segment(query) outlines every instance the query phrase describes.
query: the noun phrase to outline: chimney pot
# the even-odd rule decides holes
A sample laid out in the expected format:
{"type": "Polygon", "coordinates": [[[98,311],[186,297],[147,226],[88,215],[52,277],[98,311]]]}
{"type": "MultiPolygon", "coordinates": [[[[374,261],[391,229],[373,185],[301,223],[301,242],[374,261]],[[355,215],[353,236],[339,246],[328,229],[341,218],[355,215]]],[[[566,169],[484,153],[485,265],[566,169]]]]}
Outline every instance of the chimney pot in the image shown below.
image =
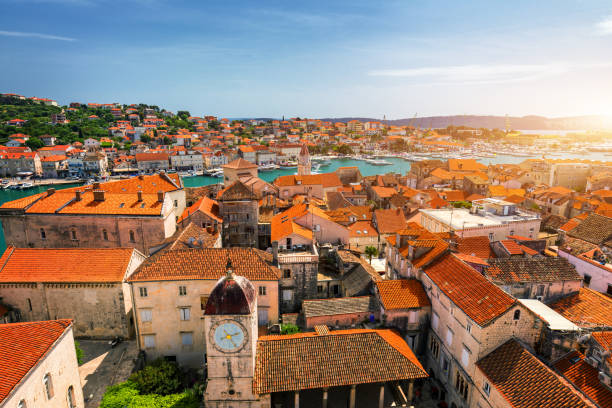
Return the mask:
{"type": "Polygon", "coordinates": [[[163,202],[164,200],[164,192],[162,191],[158,191],[157,194],[158,198],[158,202],[163,202]]]}
{"type": "Polygon", "coordinates": [[[103,190],[94,190],[93,193],[94,197],[94,201],[100,202],[105,201],[105,191],[103,190]]]}
{"type": "Polygon", "coordinates": [[[56,192],[55,188],[51,188],[47,189],[47,196],[50,196],[56,192]]]}
{"type": "Polygon", "coordinates": [[[138,202],[142,202],[143,200],[143,195],[142,191],[137,191],[137,200],[138,202]]]}
{"type": "Polygon", "coordinates": [[[75,201],[81,201],[82,197],[82,192],[79,190],[78,189],[75,193],[75,201]]]}
{"type": "Polygon", "coordinates": [[[144,180],[144,175],[140,174],[139,176],[138,174],[138,179],[143,180],[144,180]]]}
{"type": "Polygon", "coordinates": [[[100,183],[98,182],[94,182],[93,185],[93,189],[96,190],[100,189],[100,183]]]}

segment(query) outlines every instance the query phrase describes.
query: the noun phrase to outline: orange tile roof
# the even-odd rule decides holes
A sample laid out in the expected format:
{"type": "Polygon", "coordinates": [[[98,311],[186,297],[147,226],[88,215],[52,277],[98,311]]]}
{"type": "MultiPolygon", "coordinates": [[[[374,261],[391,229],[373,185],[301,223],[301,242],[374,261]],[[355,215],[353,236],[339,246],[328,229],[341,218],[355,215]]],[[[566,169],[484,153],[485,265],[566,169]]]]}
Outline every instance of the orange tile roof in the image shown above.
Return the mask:
{"type": "Polygon", "coordinates": [[[273,281],[279,279],[280,271],[266,262],[261,251],[249,248],[206,248],[202,249],[186,249],[167,251],[155,257],[149,258],[126,280],[132,282],[187,280],[217,280],[225,275],[228,258],[230,259],[235,273],[252,281],[273,281]]]}
{"type": "Polygon", "coordinates": [[[505,312],[516,303],[515,299],[506,293],[488,280],[480,273],[453,255],[446,254],[424,269],[425,273],[451,301],[479,325],[484,327],[505,312]]]}
{"type": "Polygon", "coordinates": [[[277,241],[293,233],[296,233],[308,239],[312,239],[312,231],[311,231],[296,224],[293,220],[307,214],[308,211],[308,207],[304,202],[293,206],[290,208],[274,216],[271,221],[271,241],[277,241]]]}
{"type": "Polygon", "coordinates": [[[374,211],[374,216],[378,230],[379,234],[385,234],[394,233],[401,230],[406,228],[407,222],[403,212],[399,209],[378,209],[374,211]]]}
{"type": "Polygon", "coordinates": [[[349,231],[349,237],[378,237],[379,235],[371,221],[356,221],[347,227],[349,231]]]}
{"type": "Polygon", "coordinates": [[[576,391],[515,340],[511,339],[477,362],[477,366],[483,373],[492,386],[504,397],[513,408],[551,408],[570,407],[574,408],[589,407],[576,391]]]}
{"type": "Polygon", "coordinates": [[[258,340],[255,373],[253,384],[254,392],[259,394],[369,383],[376,383],[406,379],[426,378],[428,375],[408,345],[396,332],[389,330],[355,329],[333,331],[320,335],[315,332],[287,335],[263,336],[258,340]]]}
{"type": "Polygon", "coordinates": [[[55,343],[72,324],[72,320],[54,320],[48,321],[0,324],[0,403],[2,403],[31,370],[48,354],[55,343]]]}
{"type": "Polygon", "coordinates": [[[65,160],[68,158],[64,155],[50,155],[52,156],[48,156],[41,159],[42,162],[52,162],[65,160]]]}
{"type": "Polygon", "coordinates": [[[168,161],[170,156],[166,153],[138,153],[134,155],[137,162],[148,161],[168,161]]]}
{"type": "Polygon", "coordinates": [[[400,279],[396,280],[386,280],[375,282],[381,303],[386,310],[401,309],[407,309],[431,306],[429,299],[426,294],[420,281],[413,279],[400,279]]]}
{"type": "Polygon", "coordinates": [[[222,166],[223,168],[236,169],[244,169],[255,168],[259,167],[257,165],[250,162],[241,158],[239,158],[227,164],[222,166]]]}
{"type": "Polygon", "coordinates": [[[573,218],[571,219],[560,227],[559,229],[565,232],[569,232],[570,231],[579,225],[581,221],[579,219],[573,218]]]}
{"type": "Polygon", "coordinates": [[[274,185],[281,187],[298,185],[322,185],[323,188],[336,187],[341,187],[342,185],[341,181],[336,173],[322,173],[324,174],[310,175],[296,175],[280,176],[274,180],[274,185]]]}
{"type": "Polygon", "coordinates": [[[490,246],[490,242],[487,236],[475,236],[473,237],[459,237],[456,239],[457,243],[457,250],[461,253],[474,256],[483,259],[495,258],[495,255],[490,246]]]}
{"type": "Polygon", "coordinates": [[[378,197],[383,198],[389,198],[398,193],[396,189],[395,188],[379,186],[372,186],[371,189],[375,192],[378,197]]]}
{"type": "Polygon", "coordinates": [[[598,377],[599,370],[584,361],[584,355],[576,351],[572,351],[554,364],[554,368],[562,375],[573,385],[577,388],[600,407],[612,407],[612,392],[601,383],[598,377]]]}
{"type": "Polygon", "coordinates": [[[612,298],[588,288],[580,288],[579,292],[567,296],[548,305],[550,307],[578,326],[587,328],[594,327],[608,327],[612,326],[612,298]]]}
{"type": "Polygon", "coordinates": [[[122,282],[130,261],[135,250],[131,248],[111,248],[101,249],[79,248],[63,248],[59,249],[41,248],[16,248],[9,246],[5,251],[0,261],[0,282],[9,283],[42,282],[70,282],[74,283],[91,282],[122,282]]]}
{"type": "Polygon", "coordinates": [[[191,206],[185,209],[183,213],[176,222],[179,223],[198,211],[202,212],[217,222],[222,223],[223,221],[219,214],[219,206],[217,201],[207,198],[209,197],[204,196],[197,201],[191,206]]]}
{"type": "Polygon", "coordinates": [[[478,257],[466,254],[460,253],[455,253],[454,255],[461,260],[469,264],[469,263],[476,264],[484,266],[490,266],[490,264],[486,261],[478,257]]]}
{"type": "Polygon", "coordinates": [[[486,170],[487,166],[479,162],[474,159],[449,159],[448,161],[449,171],[475,171],[486,170]]]}

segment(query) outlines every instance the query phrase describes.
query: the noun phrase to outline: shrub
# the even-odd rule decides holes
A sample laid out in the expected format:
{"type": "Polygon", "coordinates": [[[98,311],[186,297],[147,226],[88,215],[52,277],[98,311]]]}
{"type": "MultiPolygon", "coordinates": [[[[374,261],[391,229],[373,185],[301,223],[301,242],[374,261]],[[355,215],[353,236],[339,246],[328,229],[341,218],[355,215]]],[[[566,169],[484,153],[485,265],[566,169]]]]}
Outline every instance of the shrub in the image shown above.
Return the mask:
{"type": "Polygon", "coordinates": [[[79,341],[74,340],[76,354],[78,365],[82,365],[83,363],[84,352],[83,351],[80,347],[79,341]]]}
{"type": "Polygon", "coordinates": [[[296,325],[289,323],[286,324],[281,324],[281,335],[288,335],[292,334],[299,333],[300,329],[296,325]]]}
{"type": "Polygon", "coordinates": [[[125,382],[108,388],[100,404],[100,408],[197,408],[201,405],[196,393],[190,390],[181,393],[166,395],[164,396],[155,394],[141,395],[138,391],[134,382],[129,380],[125,382]]]}
{"type": "Polygon", "coordinates": [[[137,390],[142,394],[152,394],[167,395],[176,393],[182,390],[181,372],[177,364],[160,359],[158,359],[132,375],[129,379],[137,390]]]}

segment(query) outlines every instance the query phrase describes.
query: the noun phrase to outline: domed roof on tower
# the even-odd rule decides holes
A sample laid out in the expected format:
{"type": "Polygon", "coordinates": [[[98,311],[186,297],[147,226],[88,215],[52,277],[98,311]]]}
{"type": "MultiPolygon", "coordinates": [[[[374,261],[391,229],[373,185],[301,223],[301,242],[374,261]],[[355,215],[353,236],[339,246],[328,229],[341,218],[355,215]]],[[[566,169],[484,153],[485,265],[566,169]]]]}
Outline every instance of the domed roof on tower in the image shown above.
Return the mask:
{"type": "Polygon", "coordinates": [[[205,308],[204,315],[228,315],[251,314],[255,305],[256,296],[254,287],[250,281],[244,277],[235,275],[229,257],[226,268],[226,276],[219,279],[212,291],[205,308]]]}

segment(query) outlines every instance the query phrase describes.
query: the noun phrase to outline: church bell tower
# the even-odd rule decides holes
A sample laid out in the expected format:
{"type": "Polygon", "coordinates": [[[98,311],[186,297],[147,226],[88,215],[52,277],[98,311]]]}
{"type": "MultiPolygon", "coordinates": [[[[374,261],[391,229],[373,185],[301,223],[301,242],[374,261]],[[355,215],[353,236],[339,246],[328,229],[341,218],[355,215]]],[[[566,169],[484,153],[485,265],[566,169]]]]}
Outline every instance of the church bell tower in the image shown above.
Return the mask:
{"type": "Polygon", "coordinates": [[[307,146],[303,143],[298,157],[298,170],[297,175],[311,175],[311,166],[310,155],[307,146]]]}
{"type": "Polygon", "coordinates": [[[255,369],[256,347],[258,334],[257,317],[257,293],[251,282],[244,277],[235,275],[228,255],[226,275],[217,281],[206,304],[204,315],[204,329],[206,345],[207,372],[208,374],[206,390],[204,396],[206,407],[215,408],[257,408],[270,406],[269,396],[261,397],[253,393],[253,381],[255,369]]]}

